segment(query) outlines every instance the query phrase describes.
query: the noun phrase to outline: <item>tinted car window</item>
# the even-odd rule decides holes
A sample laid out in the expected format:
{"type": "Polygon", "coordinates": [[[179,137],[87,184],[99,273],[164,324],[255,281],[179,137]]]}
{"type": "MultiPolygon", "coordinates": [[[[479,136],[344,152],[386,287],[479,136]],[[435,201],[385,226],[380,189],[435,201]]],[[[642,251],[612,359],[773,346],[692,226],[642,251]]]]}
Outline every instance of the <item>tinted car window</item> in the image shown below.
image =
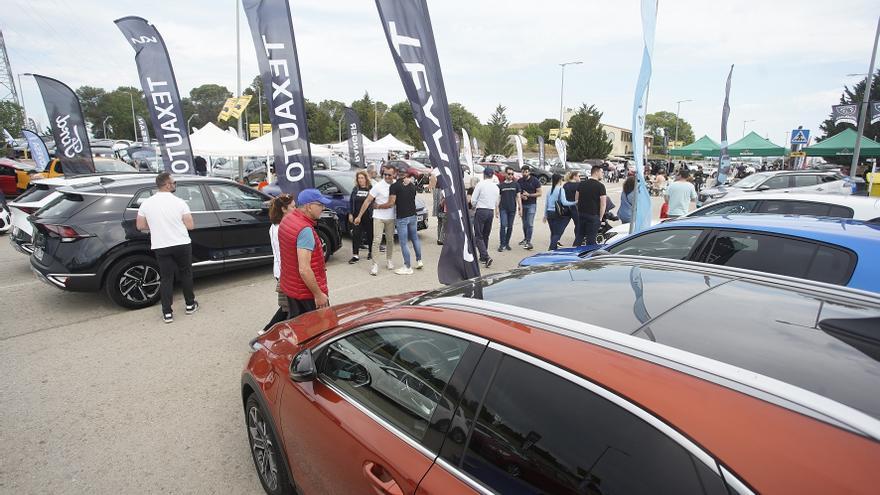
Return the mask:
{"type": "Polygon", "coordinates": [[[662,229],[655,231],[649,232],[639,236],[627,239],[612,245],[606,249],[611,253],[624,255],[647,256],[675,259],[686,259],[702,233],[702,229],[662,229]]]}
{"type": "Polygon", "coordinates": [[[757,200],[746,200],[742,201],[732,201],[708,206],[695,211],[688,215],[690,217],[712,215],[725,215],[734,214],[751,213],[758,202],[757,200]]]}
{"type": "Polygon", "coordinates": [[[621,407],[561,377],[515,358],[504,357],[471,431],[460,468],[498,493],[608,494],[707,493],[726,494],[722,480],[680,446],[652,426],[621,407]]]}
{"type": "Polygon", "coordinates": [[[431,416],[442,397],[443,391],[468,345],[467,341],[436,332],[410,328],[383,328],[375,330],[366,330],[333,342],[322,352],[319,363],[319,376],[324,380],[416,439],[421,439],[425,433],[431,416]]]}
{"type": "Polygon", "coordinates": [[[819,176],[815,175],[797,175],[793,177],[794,180],[793,187],[803,187],[814,186],[819,183],[819,176]]]}
{"type": "MultiPolygon", "coordinates": [[[[44,184],[36,184],[25,192],[16,198],[15,202],[27,203],[32,202],[37,202],[42,200],[48,196],[53,192],[53,189],[44,184]]],[[[4,168],[0,168],[1,172],[4,168]]]]}
{"type": "Polygon", "coordinates": [[[84,196],[77,194],[63,194],[51,201],[46,205],[34,214],[41,218],[68,218],[97,199],[95,196],[84,196]]]}
{"type": "MultiPolygon", "coordinates": [[[[200,187],[195,184],[177,184],[174,195],[184,200],[188,205],[192,212],[203,211],[208,210],[200,187]]],[[[135,194],[128,208],[139,208],[146,199],[155,194],[157,188],[154,188],[142,190],[135,194]]]]}
{"type": "Polygon", "coordinates": [[[220,210],[234,210],[261,209],[262,205],[265,200],[261,194],[254,190],[245,188],[230,184],[212,184],[208,186],[220,210]]]}
{"type": "Polygon", "coordinates": [[[791,187],[789,185],[789,176],[781,176],[773,177],[769,179],[760,186],[764,187],[765,186],[770,189],[778,189],[791,187]]]}
{"type": "Polygon", "coordinates": [[[854,218],[854,212],[852,208],[841,206],[835,205],[831,205],[830,212],[829,210],[828,216],[832,217],[841,218],[854,218]]]}
{"type": "Polygon", "coordinates": [[[827,216],[831,208],[830,204],[802,201],[778,200],[766,200],[758,208],[758,213],[777,214],[789,214],[802,215],[827,216]]]}

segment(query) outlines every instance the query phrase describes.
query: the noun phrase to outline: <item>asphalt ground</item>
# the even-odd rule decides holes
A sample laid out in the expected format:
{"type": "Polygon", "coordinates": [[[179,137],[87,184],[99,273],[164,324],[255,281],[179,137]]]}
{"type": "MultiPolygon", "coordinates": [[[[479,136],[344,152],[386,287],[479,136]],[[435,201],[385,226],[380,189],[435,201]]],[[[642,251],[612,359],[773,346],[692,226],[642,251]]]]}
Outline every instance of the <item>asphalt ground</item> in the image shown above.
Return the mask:
{"type": "MultiPolygon", "coordinates": [[[[180,291],[175,296],[177,309],[174,324],[163,324],[158,306],[132,311],[114,305],[103,293],[67,293],[35,280],[27,258],[13,250],[5,236],[0,239],[0,454],[0,494],[190,493],[262,494],[250,455],[240,397],[240,373],[249,356],[248,342],[277,310],[271,266],[236,271],[195,279],[195,292],[201,307],[195,315],[184,315],[180,291]]],[[[436,219],[430,217],[428,230],[420,231],[425,268],[410,276],[397,275],[381,266],[378,277],[369,276],[369,261],[349,265],[350,241],[327,263],[331,304],[439,286],[436,267],[441,247],[436,244],[436,219]]],[[[518,217],[511,242],[513,251],[498,253],[498,220],[493,225],[491,246],[494,263],[484,274],[513,269],[529,252],[515,245],[523,238],[518,217]]],[[[539,202],[533,239],[536,253],[549,245],[549,228],[540,221],[543,202],[539,202]]],[[[608,194],[618,203],[621,184],[608,184],[608,194]]],[[[565,246],[573,242],[573,228],[570,224],[562,240],[565,246]]],[[[395,246],[395,266],[402,265],[400,250],[395,246]]],[[[659,200],[654,198],[654,214],[659,213],[659,200]]],[[[431,205],[429,194],[422,197],[431,205]]]]}

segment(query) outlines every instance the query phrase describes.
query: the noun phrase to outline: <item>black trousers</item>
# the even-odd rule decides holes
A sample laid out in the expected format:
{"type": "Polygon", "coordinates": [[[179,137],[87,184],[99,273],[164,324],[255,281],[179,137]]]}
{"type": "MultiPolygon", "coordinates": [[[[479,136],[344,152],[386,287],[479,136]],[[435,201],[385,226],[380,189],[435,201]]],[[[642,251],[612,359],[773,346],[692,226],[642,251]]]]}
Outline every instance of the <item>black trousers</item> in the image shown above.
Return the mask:
{"type": "Polygon", "coordinates": [[[317,309],[314,299],[303,300],[292,298],[288,296],[288,319],[292,319],[300,315],[317,309]]]}
{"type": "Polygon", "coordinates": [[[600,220],[598,215],[582,215],[577,216],[580,227],[580,232],[575,240],[575,246],[588,245],[593,245],[597,244],[597,236],[600,225],[600,220]]]}
{"type": "Polygon", "coordinates": [[[480,208],[475,211],[473,224],[475,233],[475,242],[478,252],[480,261],[487,261],[490,257],[488,253],[488,247],[494,215],[494,210],[485,208],[480,208]]]}
{"type": "Polygon", "coordinates": [[[163,314],[172,313],[173,292],[175,280],[180,280],[186,305],[192,305],[195,301],[193,290],[192,265],[192,253],[191,244],[185,244],[158,249],[154,251],[159,266],[160,278],[160,295],[163,314]]]}
{"type": "Polygon", "coordinates": [[[368,254],[372,255],[373,220],[369,213],[362,218],[360,225],[354,225],[352,229],[351,240],[352,238],[352,250],[353,256],[359,256],[359,251],[362,245],[366,242],[369,246],[368,254]]]}

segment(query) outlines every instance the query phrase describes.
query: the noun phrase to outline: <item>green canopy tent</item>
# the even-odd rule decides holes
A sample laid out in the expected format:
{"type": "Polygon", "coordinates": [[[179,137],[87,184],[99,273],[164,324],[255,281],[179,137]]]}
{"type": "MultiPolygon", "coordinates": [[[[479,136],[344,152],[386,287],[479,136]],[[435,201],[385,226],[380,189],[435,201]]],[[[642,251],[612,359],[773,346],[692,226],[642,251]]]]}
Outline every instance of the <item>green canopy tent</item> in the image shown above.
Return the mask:
{"type": "Polygon", "coordinates": [[[701,158],[699,157],[716,157],[720,155],[720,145],[709,137],[705,135],[693,143],[683,147],[669,150],[669,154],[673,156],[701,158]]]}
{"type": "MultiPolygon", "coordinates": [[[[857,132],[850,128],[847,129],[818,143],[804,149],[807,156],[831,157],[840,156],[852,156],[853,154],[857,132]]],[[[860,157],[876,157],[880,156],[880,143],[863,136],[861,140],[860,149],[860,157]]]]}
{"type": "Polygon", "coordinates": [[[786,148],[775,144],[761,137],[755,131],[750,133],[728,147],[728,152],[731,157],[781,157],[785,156],[786,148]]]}

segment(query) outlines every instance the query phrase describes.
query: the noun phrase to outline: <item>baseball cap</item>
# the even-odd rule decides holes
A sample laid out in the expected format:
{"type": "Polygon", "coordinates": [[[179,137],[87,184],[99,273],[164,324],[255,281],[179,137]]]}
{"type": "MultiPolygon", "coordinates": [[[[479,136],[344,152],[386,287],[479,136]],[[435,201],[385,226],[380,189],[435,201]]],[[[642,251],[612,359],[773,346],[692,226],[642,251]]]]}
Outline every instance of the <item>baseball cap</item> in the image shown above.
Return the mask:
{"type": "Polygon", "coordinates": [[[483,171],[483,175],[486,177],[490,177],[494,175],[494,170],[488,167],[485,167],[483,171]]]}
{"type": "Polygon", "coordinates": [[[318,202],[326,206],[331,205],[331,200],[320,193],[316,188],[303,189],[298,195],[296,203],[299,207],[309,203],[318,202]]]}

